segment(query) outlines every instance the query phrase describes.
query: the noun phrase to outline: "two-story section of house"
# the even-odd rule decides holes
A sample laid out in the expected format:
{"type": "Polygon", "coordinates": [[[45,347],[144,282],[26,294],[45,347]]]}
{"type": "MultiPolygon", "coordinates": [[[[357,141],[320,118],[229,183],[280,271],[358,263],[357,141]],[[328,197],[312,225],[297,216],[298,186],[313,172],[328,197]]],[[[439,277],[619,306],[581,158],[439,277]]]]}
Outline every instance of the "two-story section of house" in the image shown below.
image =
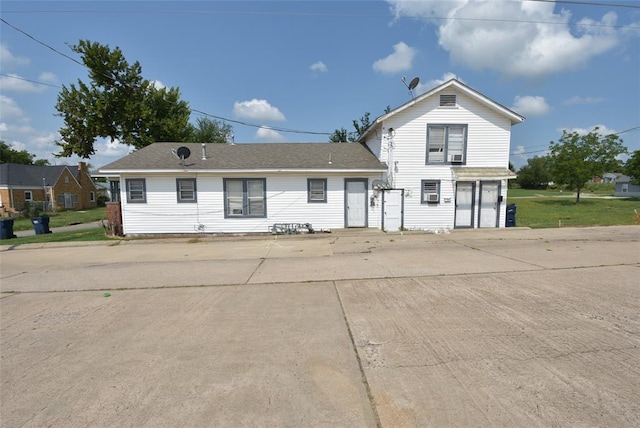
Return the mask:
{"type": "Polygon", "coordinates": [[[511,127],[523,121],[524,117],[492,100],[456,79],[452,79],[375,120],[360,138],[381,161],[388,165],[385,181],[373,183],[377,198],[382,205],[382,228],[388,231],[405,230],[439,230],[457,228],[492,228],[505,226],[507,183],[517,176],[508,169],[510,147],[511,127]]]}

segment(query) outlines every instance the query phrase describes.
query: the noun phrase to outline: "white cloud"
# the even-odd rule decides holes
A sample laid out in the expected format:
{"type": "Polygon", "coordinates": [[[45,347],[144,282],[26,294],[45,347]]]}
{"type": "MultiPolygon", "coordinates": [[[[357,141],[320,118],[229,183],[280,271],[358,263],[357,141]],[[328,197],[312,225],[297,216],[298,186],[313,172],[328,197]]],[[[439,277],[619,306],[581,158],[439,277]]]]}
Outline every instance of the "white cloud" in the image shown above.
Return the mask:
{"type": "MultiPolygon", "coordinates": [[[[93,144],[96,150],[96,154],[99,156],[114,158],[119,158],[123,157],[132,152],[133,147],[120,143],[118,139],[104,138],[106,139],[98,140],[93,144]]],[[[96,165],[99,167],[100,165],[96,165]]]]}
{"type": "Polygon", "coordinates": [[[418,2],[403,0],[387,0],[396,21],[403,17],[420,18],[438,26],[439,45],[447,51],[454,62],[476,69],[491,69],[511,77],[540,78],[553,73],[579,69],[595,57],[615,47],[620,41],[623,30],[609,27],[616,24],[617,16],[614,12],[607,13],[598,21],[583,19],[577,23],[586,25],[570,26],[571,14],[563,9],[558,13],[554,12],[555,3],[551,2],[503,1],[487,0],[425,0],[418,2]]]}
{"type": "Polygon", "coordinates": [[[7,131],[8,128],[6,123],[2,122],[1,124],[0,122],[0,131],[7,131]]]}
{"type": "Polygon", "coordinates": [[[464,83],[464,81],[454,73],[450,72],[445,72],[440,79],[434,79],[430,80],[425,83],[419,83],[415,91],[416,94],[421,94],[426,92],[452,79],[456,79],[464,83]]]}
{"type": "Polygon", "coordinates": [[[7,46],[3,44],[0,44],[0,62],[3,66],[3,68],[15,68],[24,66],[29,65],[30,61],[28,58],[22,57],[17,57],[12,54],[7,46]]]}
{"type": "Polygon", "coordinates": [[[514,151],[512,152],[512,156],[514,156],[521,159],[527,159],[526,155],[525,154],[526,150],[524,146],[522,145],[518,145],[514,151]]]}
{"type": "Polygon", "coordinates": [[[239,117],[255,120],[266,121],[286,121],[285,116],[276,107],[272,106],[265,100],[253,99],[249,101],[237,102],[234,103],[234,114],[239,117]]]}
{"type": "Polygon", "coordinates": [[[577,127],[571,128],[561,128],[557,130],[561,133],[564,129],[571,133],[576,131],[580,135],[585,135],[593,131],[595,127],[599,127],[598,132],[599,133],[604,136],[611,134],[616,134],[617,132],[616,130],[607,128],[605,125],[600,124],[594,125],[590,127],[584,128],[577,127]]]}
{"type": "Polygon", "coordinates": [[[327,67],[322,61],[318,61],[310,66],[310,69],[315,73],[324,73],[328,72],[328,68],[327,67]]]}
{"type": "Polygon", "coordinates": [[[166,84],[165,86],[161,81],[157,80],[154,80],[150,82],[152,86],[154,86],[156,89],[161,90],[165,88],[166,88],[166,84]]]}
{"type": "Polygon", "coordinates": [[[567,105],[593,104],[598,104],[604,102],[604,98],[600,97],[585,97],[575,96],[565,100],[564,104],[567,105]]]}
{"type": "Polygon", "coordinates": [[[285,141],[285,137],[276,131],[268,127],[260,127],[256,132],[256,138],[267,141],[272,142],[281,142],[285,141]]]}
{"type": "Polygon", "coordinates": [[[5,76],[0,76],[0,90],[5,91],[9,91],[27,93],[39,93],[43,92],[47,89],[47,85],[41,85],[25,80],[16,74],[14,73],[10,73],[5,76]]]}
{"type": "Polygon", "coordinates": [[[26,120],[26,115],[14,100],[4,95],[0,95],[0,111],[2,112],[2,116],[4,120],[26,120]]]}
{"type": "Polygon", "coordinates": [[[510,108],[513,110],[524,116],[541,116],[545,115],[550,111],[550,107],[546,101],[544,97],[538,96],[516,96],[514,102],[513,106],[510,108]]]}
{"type": "Polygon", "coordinates": [[[396,73],[410,70],[412,67],[412,63],[417,51],[416,49],[409,46],[405,42],[400,42],[393,46],[394,52],[386,57],[375,61],[373,65],[373,69],[378,72],[385,73],[396,73]]]}

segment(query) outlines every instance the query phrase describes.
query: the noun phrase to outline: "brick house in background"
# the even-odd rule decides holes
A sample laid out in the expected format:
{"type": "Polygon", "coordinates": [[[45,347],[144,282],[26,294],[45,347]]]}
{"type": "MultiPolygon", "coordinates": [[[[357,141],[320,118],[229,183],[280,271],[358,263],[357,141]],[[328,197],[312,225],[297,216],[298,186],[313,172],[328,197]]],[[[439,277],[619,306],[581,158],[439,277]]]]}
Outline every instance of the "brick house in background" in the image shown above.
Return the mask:
{"type": "Polygon", "coordinates": [[[8,163],[0,164],[0,210],[3,216],[17,213],[25,209],[28,203],[34,203],[42,206],[42,202],[46,201],[46,209],[55,211],[88,209],[97,207],[97,189],[88,172],[86,163],[80,161],[77,166],[42,166],[8,163]]]}

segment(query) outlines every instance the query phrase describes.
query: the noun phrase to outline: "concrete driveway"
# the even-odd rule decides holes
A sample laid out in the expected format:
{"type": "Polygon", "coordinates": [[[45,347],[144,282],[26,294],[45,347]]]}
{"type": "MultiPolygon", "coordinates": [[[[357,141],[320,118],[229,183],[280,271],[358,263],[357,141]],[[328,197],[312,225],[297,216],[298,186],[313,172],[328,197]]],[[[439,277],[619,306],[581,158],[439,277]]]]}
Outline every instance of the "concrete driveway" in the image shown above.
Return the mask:
{"type": "Polygon", "coordinates": [[[1,247],[0,319],[0,424],[4,427],[33,426],[364,426],[640,426],[640,226],[623,227],[531,230],[522,229],[455,231],[449,234],[390,234],[348,231],[325,235],[231,239],[183,239],[1,247]]]}

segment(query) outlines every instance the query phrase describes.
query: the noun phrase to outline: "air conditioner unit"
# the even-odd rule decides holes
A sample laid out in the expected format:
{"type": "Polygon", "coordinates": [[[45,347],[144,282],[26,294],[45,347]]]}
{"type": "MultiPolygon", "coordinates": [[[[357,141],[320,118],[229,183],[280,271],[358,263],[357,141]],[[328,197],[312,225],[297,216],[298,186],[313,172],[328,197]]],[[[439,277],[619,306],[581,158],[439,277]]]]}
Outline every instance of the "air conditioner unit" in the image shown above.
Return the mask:
{"type": "Polygon", "coordinates": [[[430,203],[438,202],[439,200],[439,195],[436,193],[428,193],[426,196],[426,201],[430,203]]]}
{"type": "Polygon", "coordinates": [[[453,154],[452,157],[452,162],[457,163],[461,163],[463,160],[463,155],[461,154],[453,154]]]}

